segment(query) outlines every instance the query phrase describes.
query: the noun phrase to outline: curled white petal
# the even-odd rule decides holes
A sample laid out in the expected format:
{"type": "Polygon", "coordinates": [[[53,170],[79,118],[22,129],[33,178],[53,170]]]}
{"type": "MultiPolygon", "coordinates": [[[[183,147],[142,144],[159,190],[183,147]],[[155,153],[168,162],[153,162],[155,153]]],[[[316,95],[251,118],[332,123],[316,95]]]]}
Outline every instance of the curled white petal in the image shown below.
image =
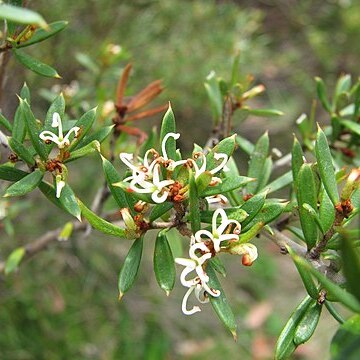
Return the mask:
{"type": "Polygon", "coordinates": [[[55,112],[54,112],[52,118],[52,124],[51,126],[55,128],[60,126],[61,122],[61,119],[59,113],[55,112]]]}
{"type": "Polygon", "coordinates": [[[161,147],[162,149],[162,153],[163,157],[165,160],[169,160],[169,159],[166,152],[166,144],[167,140],[171,137],[175,139],[175,140],[179,139],[180,135],[179,133],[175,133],[169,132],[164,136],[161,147]]]}
{"type": "Polygon", "coordinates": [[[62,190],[65,186],[65,182],[62,180],[58,180],[58,177],[56,177],[56,198],[60,198],[62,190]]]}
{"type": "Polygon", "coordinates": [[[151,199],[156,203],[160,203],[158,204],[165,202],[169,194],[169,192],[165,191],[161,194],[161,191],[157,190],[155,190],[152,194],[151,199]]]}
{"type": "Polygon", "coordinates": [[[196,286],[191,286],[185,294],[182,303],[182,312],[186,315],[191,315],[197,312],[200,312],[201,310],[198,306],[194,306],[191,310],[187,310],[187,301],[192,292],[194,291],[195,287],[196,286]]]}
{"type": "Polygon", "coordinates": [[[219,160],[222,159],[221,163],[216,167],[214,169],[210,170],[211,174],[214,174],[218,172],[223,169],[228,161],[228,156],[226,154],[220,153],[214,153],[214,158],[215,160],[219,160]]]}

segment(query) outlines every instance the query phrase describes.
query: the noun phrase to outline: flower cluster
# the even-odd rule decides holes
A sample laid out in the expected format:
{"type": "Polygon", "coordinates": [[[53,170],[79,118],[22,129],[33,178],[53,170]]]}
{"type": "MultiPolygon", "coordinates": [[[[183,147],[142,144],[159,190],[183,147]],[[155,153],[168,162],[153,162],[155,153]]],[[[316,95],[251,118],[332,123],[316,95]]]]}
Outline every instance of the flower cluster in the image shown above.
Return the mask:
{"type": "MultiPolygon", "coordinates": [[[[40,139],[48,143],[52,142],[56,144],[60,152],[71,144],[70,137],[73,133],[75,138],[78,136],[80,129],[79,127],[75,126],[70,129],[64,137],[63,130],[62,121],[59,113],[55,112],[54,111],[52,119],[52,128],[58,128],[58,135],[57,135],[51,131],[45,130],[39,134],[40,139]]],[[[62,163],[57,160],[53,160],[55,161],[50,161],[51,165],[51,170],[56,170],[55,177],[56,197],[60,198],[62,190],[66,186],[65,180],[65,176],[63,172],[63,168],[62,163]]]]}
{"type": "MultiPolygon", "coordinates": [[[[180,134],[176,133],[168,133],[164,138],[161,145],[161,156],[156,150],[152,149],[148,150],[145,154],[143,161],[138,166],[134,162],[133,154],[129,153],[120,153],[120,160],[132,171],[132,175],[123,180],[128,183],[131,190],[138,193],[146,193],[151,194],[152,200],[156,203],[163,203],[168,199],[169,195],[174,193],[172,190],[177,182],[172,178],[172,174],[178,166],[187,166],[194,170],[195,179],[199,177],[202,173],[206,171],[206,156],[202,153],[195,153],[194,159],[176,160],[169,158],[166,149],[166,144],[169,138],[179,139],[180,134]],[[166,169],[166,178],[163,178],[164,174],[163,169],[166,169]]],[[[207,170],[213,175],[224,169],[229,157],[225,154],[219,153],[214,153],[215,160],[219,160],[220,164],[213,169],[207,170]]],[[[228,201],[224,196],[213,196],[207,199],[209,203],[222,202],[228,201]]],[[[213,176],[210,185],[215,185],[221,181],[220,178],[213,176]]]]}
{"type": "Polygon", "coordinates": [[[213,257],[222,250],[243,255],[243,264],[246,257],[246,265],[250,265],[258,256],[256,246],[248,243],[235,245],[236,251],[226,249],[228,242],[238,242],[241,229],[240,223],[233,219],[228,218],[224,209],[217,209],[214,213],[212,219],[212,231],[206,230],[198,230],[191,238],[189,253],[189,259],[185,258],[176,258],[174,262],[185,267],[181,274],[180,279],[182,285],[188,288],[182,302],[182,310],[184,314],[191,315],[202,310],[197,305],[188,311],[187,306],[187,301],[192,292],[195,291],[195,296],[200,303],[205,303],[209,302],[209,295],[216,297],[220,296],[220,290],[212,289],[208,284],[209,278],[205,271],[208,260],[213,257]],[[194,271],[197,274],[191,279],[187,279],[187,275],[194,271]]]}

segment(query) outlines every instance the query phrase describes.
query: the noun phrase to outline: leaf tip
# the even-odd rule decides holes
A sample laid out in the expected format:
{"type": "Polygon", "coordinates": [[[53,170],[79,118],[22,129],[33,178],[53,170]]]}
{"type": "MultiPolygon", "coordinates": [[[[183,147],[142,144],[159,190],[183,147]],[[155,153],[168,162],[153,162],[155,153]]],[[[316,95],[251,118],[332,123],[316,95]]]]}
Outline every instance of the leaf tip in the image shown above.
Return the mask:
{"type": "Polygon", "coordinates": [[[124,293],[120,291],[118,297],[118,301],[121,301],[124,295],[124,293]]]}
{"type": "Polygon", "coordinates": [[[235,342],[237,342],[238,338],[236,329],[232,329],[230,330],[232,335],[235,342]]]}

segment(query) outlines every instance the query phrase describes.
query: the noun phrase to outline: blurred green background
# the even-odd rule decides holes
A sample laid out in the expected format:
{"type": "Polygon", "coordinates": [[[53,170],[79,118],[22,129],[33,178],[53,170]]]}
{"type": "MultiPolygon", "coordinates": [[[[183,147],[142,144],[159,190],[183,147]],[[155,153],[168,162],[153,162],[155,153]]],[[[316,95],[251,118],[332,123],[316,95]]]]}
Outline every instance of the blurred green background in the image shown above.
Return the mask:
{"type": "MultiPolygon", "coordinates": [[[[127,62],[133,62],[134,68],[130,81],[130,92],[136,92],[155,79],[163,79],[166,88],[158,104],[171,100],[182,136],[178,145],[189,152],[192,141],[203,144],[211,130],[211,114],[203,83],[211,69],[224,78],[229,78],[232,59],[237,50],[241,52],[240,72],[244,75],[251,73],[268,91],[257,101],[260,106],[277,108],[285,112],[284,117],[271,119],[251,118],[235,126],[235,131],[253,140],[268,128],[273,145],[286,151],[291,145],[294,120],[303,112],[308,112],[315,93],[313,77],[318,75],[331,85],[342,71],[357,76],[360,47],[360,2],[350,0],[304,1],[287,0],[241,1],[130,0],[126,1],[85,0],[48,2],[39,0],[28,3],[31,8],[41,13],[47,21],[68,20],[69,24],[66,30],[50,40],[33,48],[29,53],[54,66],[62,76],[61,80],[48,80],[28,72],[14,62],[10,62],[6,94],[0,105],[10,119],[17,104],[16,96],[25,78],[32,92],[32,102],[37,117],[43,118],[48,106],[49,90],[76,88],[75,96],[69,95],[68,112],[71,117],[99,103],[101,110],[106,100],[113,100],[118,78],[127,62]],[[122,46],[119,54],[111,54],[110,44],[122,46]]],[[[184,291],[179,285],[168,299],[157,286],[152,270],[153,240],[148,239],[137,283],[119,304],[117,297],[117,275],[129,247],[128,242],[102,236],[94,231],[89,237],[79,235],[62,244],[54,245],[21,266],[17,274],[0,278],[0,359],[214,359],[271,359],[274,343],[285,321],[303,293],[302,285],[289,258],[278,256],[278,250],[263,240],[257,241],[261,256],[251,268],[242,267],[237,258],[227,259],[228,277],[222,281],[239,323],[239,338],[236,344],[224,330],[209,306],[196,316],[186,317],[181,314],[181,302],[184,291]]],[[[0,257],[4,260],[12,249],[35,239],[46,231],[64,224],[69,218],[47,203],[39,192],[32,196],[33,203],[25,203],[4,220],[0,248],[0,257]]],[[[83,200],[89,203],[103,180],[99,175],[101,165],[96,158],[83,161],[83,168],[70,168],[72,186],[83,200]]],[[[328,344],[336,328],[335,321],[325,316],[310,343],[300,348],[296,356],[303,359],[328,358],[328,344]]],[[[158,116],[139,126],[146,130],[157,124],[162,117],[158,116]]],[[[316,120],[327,122],[326,118],[319,112],[316,120]]]]}

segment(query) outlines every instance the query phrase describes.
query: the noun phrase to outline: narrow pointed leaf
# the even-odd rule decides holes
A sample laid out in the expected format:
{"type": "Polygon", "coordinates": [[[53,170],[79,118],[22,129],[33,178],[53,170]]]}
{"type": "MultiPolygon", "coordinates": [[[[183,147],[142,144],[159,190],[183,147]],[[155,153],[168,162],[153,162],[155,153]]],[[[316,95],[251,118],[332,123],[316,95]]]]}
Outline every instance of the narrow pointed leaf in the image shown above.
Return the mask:
{"type": "Polygon", "coordinates": [[[307,245],[308,249],[309,250],[314,247],[317,241],[318,233],[316,222],[314,218],[303,206],[305,203],[310,205],[313,209],[317,207],[317,195],[315,182],[313,172],[310,164],[303,164],[299,172],[297,182],[298,190],[297,194],[299,215],[302,228],[307,245]]]}
{"type": "Polygon", "coordinates": [[[330,198],[335,206],[339,201],[339,196],[337,188],[335,173],[332,161],[332,158],[326,136],[319,126],[316,141],[315,150],[321,179],[328,194],[330,198]]]}
{"type": "Polygon", "coordinates": [[[255,193],[258,188],[259,182],[263,174],[266,159],[268,155],[269,149],[269,139],[267,131],[265,134],[260,137],[256,144],[253,152],[250,159],[248,173],[248,177],[257,179],[256,181],[247,185],[247,189],[248,193],[255,193]]]}
{"type": "Polygon", "coordinates": [[[281,189],[293,183],[293,176],[291,171],[289,171],[279,177],[275,180],[263,187],[262,191],[267,189],[268,191],[268,193],[272,193],[281,189]]]}
{"type": "Polygon", "coordinates": [[[212,264],[209,262],[206,268],[207,275],[209,276],[209,286],[212,288],[220,291],[220,296],[218,297],[208,296],[210,297],[210,301],[213,307],[219,318],[223,324],[232,334],[235,340],[237,336],[236,331],[237,327],[235,317],[225,295],[224,291],[221,286],[220,282],[218,280],[212,264]]]}
{"type": "Polygon", "coordinates": [[[207,190],[210,184],[212,179],[212,174],[208,171],[204,171],[206,172],[201,173],[196,180],[196,183],[197,191],[200,197],[206,190],[207,190]]]}
{"type": "Polygon", "coordinates": [[[96,131],[92,134],[85,137],[79,142],[78,147],[79,148],[86,146],[86,145],[95,140],[96,140],[101,144],[111,133],[114,127],[114,125],[110,125],[112,126],[107,126],[100,129],[101,130],[96,131]]]}
{"type": "Polygon", "coordinates": [[[30,192],[36,188],[38,186],[42,179],[44,175],[44,173],[38,169],[35,170],[35,171],[27,175],[23,178],[12,185],[6,190],[4,197],[21,196],[26,194],[30,192]]]}
{"type": "Polygon", "coordinates": [[[239,147],[248,155],[251,155],[254,151],[255,146],[251,142],[244,138],[239,135],[237,135],[236,138],[236,142],[239,147]]]}
{"type": "Polygon", "coordinates": [[[303,317],[305,313],[313,301],[312,297],[306,296],[291,315],[289,319],[280,334],[276,344],[275,351],[275,360],[282,360],[288,359],[297,347],[294,342],[295,331],[297,326],[303,317]]]}
{"type": "Polygon", "coordinates": [[[257,192],[265,188],[266,184],[267,185],[271,175],[273,163],[271,157],[272,156],[268,156],[265,161],[264,166],[261,177],[258,179],[257,184],[256,192],[257,192]]]}
{"type": "Polygon", "coordinates": [[[143,237],[139,237],[141,238],[135,240],[132,245],[126,257],[123,265],[120,271],[118,284],[119,294],[120,299],[132,286],[137,276],[141,260],[143,248],[143,237]]]}
{"type": "Polygon", "coordinates": [[[31,10],[15,6],[5,4],[1,3],[0,6],[0,18],[9,21],[22,24],[34,24],[39,26],[43,28],[47,28],[47,24],[43,17],[38,13],[31,10]]]}
{"type": "Polygon", "coordinates": [[[100,153],[100,143],[96,140],[95,140],[90,143],[70,153],[70,157],[65,160],[64,163],[67,163],[78,159],[93,153],[96,152],[100,153]]]}
{"type": "Polygon", "coordinates": [[[212,149],[210,150],[206,156],[207,166],[206,164],[206,169],[210,171],[218,166],[220,161],[219,161],[214,158],[214,154],[216,153],[228,155],[226,156],[231,157],[234,151],[235,151],[236,145],[235,138],[236,140],[236,134],[231,136],[224,139],[212,149]]]}
{"type": "Polygon", "coordinates": [[[26,172],[18,169],[12,166],[11,166],[4,164],[2,165],[0,165],[0,179],[3,180],[15,182],[20,180],[29,174],[29,173],[26,172]]]}
{"type": "Polygon", "coordinates": [[[26,54],[20,50],[17,50],[13,49],[12,52],[17,61],[19,62],[27,68],[36,73],[45,77],[57,78],[61,78],[60,76],[55,69],[48,65],[43,63],[40,61],[26,54]]]}
{"type": "Polygon", "coordinates": [[[313,275],[317,278],[319,282],[323,285],[325,289],[329,291],[334,298],[352,311],[360,313],[360,302],[351,294],[333,282],[324,275],[314,268],[304,259],[298,256],[294,256],[294,261],[298,262],[303,268],[308,270],[313,275]]]}
{"type": "Polygon", "coordinates": [[[80,131],[77,137],[72,143],[68,149],[70,151],[75,149],[78,148],[79,142],[81,141],[91,128],[96,118],[96,112],[97,108],[93,108],[80,117],[80,118],[75,124],[75,126],[79,127],[80,131]]]}
{"type": "Polygon", "coordinates": [[[160,217],[166,213],[174,207],[174,204],[171,202],[167,202],[160,204],[156,205],[153,207],[149,216],[149,221],[151,222],[156,220],[160,217]]]}
{"type": "MultiPolygon", "coordinates": [[[[239,206],[237,207],[224,208],[225,212],[229,218],[236,220],[239,222],[243,222],[248,216],[248,213],[245,211],[239,206]]],[[[201,211],[201,222],[210,223],[212,223],[212,219],[214,212],[214,210],[205,210],[201,211]]],[[[220,221],[219,224],[220,226],[220,221]]]]}
{"type": "Polygon", "coordinates": [[[31,166],[35,166],[35,161],[32,155],[29,151],[28,148],[14,138],[9,138],[9,144],[11,148],[17,156],[31,166]]]}
{"type": "Polygon", "coordinates": [[[208,95],[215,119],[218,120],[220,117],[222,113],[223,102],[222,95],[220,90],[219,85],[214,72],[212,72],[207,76],[206,81],[204,84],[207,94],[208,95]]]}
{"type": "Polygon", "coordinates": [[[11,133],[13,128],[12,124],[9,121],[1,112],[0,114],[0,125],[2,126],[11,133]]]}
{"type": "Polygon", "coordinates": [[[68,24],[68,22],[66,21],[58,21],[48,24],[47,30],[43,29],[36,29],[34,33],[30,39],[24,42],[22,42],[15,47],[19,48],[26,47],[43,41],[53,36],[64,29],[68,24]]]}
{"type": "Polygon", "coordinates": [[[160,231],[156,239],[154,253],[154,270],[157,282],[162,289],[168,294],[174,287],[176,274],[174,260],[173,255],[166,236],[166,233],[160,231]]]}
{"type": "Polygon", "coordinates": [[[119,237],[123,238],[127,238],[127,234],[125,229],[119,227],[101,218],[94,213],[89,209],[79,200],[78,199],[78,203],[81,210],[81,215],[84,216],[93,228],[105,234],[119,237]]]}
{"type": "Polygon", "coordinates": [[[217,185],[213,186],[209,186],[206,188],[201,192],[199,192],[199,196],[205,197],[220,194],[226,194],[226,193],[237,189],[243,187],[248,184],[254,181],[254,179],[252,178],[247,177],[243,176],[234,176],[232,177],[226,178],[222,180],[222,182],[217,185]]]}
{"type": "Polygon", "coordinates": [[[354,247],[353,242],[344,236],[341,240],[341,245],[343,264],[343,268],[344,272],[347,282],[347,288],[355,295],[360,303],[360,290],[359,286],[360,272],[360,254],[358,249],[354,247]]]}
{"type": "Polygon", "coordinates": [[[322,307],[315,300],[308,308],[296,328],[294,336],[294,342],[297,346],[306,342],[310,339],[314,332],[318,324],[320,318],[322,307]]]}
{"type": "MultiPolygon", "coordinates": [[[[169,107],[163,118],[161,127],[160,136],[160,142],[162,145],[164,137],[169,133],[176,133],[176,126],[174,114],[172,110],[171,106],[169,103],[169,107]]],[[[168,158],[172,159],[176,159],[176,142],[174,138],[173,137],[169,137],[165,145],[165,148],[168,158]]]]}
{"type": "Polygon", "coordinates": [[[324,188],[320,196],[320,202],[319,213],[320,221],[324,230],[325,233],[329,230],[334,223],[335,219],[335,210],[334,206],[329,197],[326,191],[325,192],[324,188]]]}
{"type": "Polygon", "coordinates": [[[226,277],[226,271],[225,266],[224,266],[222,261],[221,260],[218,256],[211,258],[209,261],[211,264],[213,268],[216,272],[220,274],[224,277],[226,277]]]}
{"type": "Polygon", "coordinates": [[[241,209],[245,210],[248,214],[248,216],[244,221],[241,226],[245,226],[250,223],[251,220],[257,215],[264,205],[265,201],[268,191],[264,191],[257,194],[246,201],[241,207],[241,209]]]}
{"type": "Polygon", "coordinates": [[[61,119],[64,119],[65,111],[65,101],[64,97],[62,93],[60,93],[52,102],[47,112],[45,119],[44,126],[43,130],[53,131],[54,129],[52,126],[52,121],[54,112],[59,114],[61,119]]]}
{"type": "Polygon", "coordinates": [[[292,155],[291,162],[292,172],[295,186],[295,190],[297,190],[298,174],[302,165],[303,165],[304,161],[304,154],[301,146],[296,137],[294,137],[294,141],[291,154],[292,155]]]}
{"type": "Polygon", "coordinates": [[[250,109],[248,110],[249,114],[260,117],[272,117],[281,116],[285,114],[281,111],[276,109],[250,109]]]}
{"type": "Polygon", "coordinates": [[[317,86],[317,94],[319,99],[323,106],[326,111],[331,112],[331,107],[328,97],[325,85],[322,79],[318,77],[315,77],[315,79],[317,86]]]}
{"type": "Polygon", "coordinates": [[[289,247],[286,248],[293,259],[300,276],[306,289],[308,293],[312,298],[316,300],[319,296],[319,292],[313,279],[311,274],[309,273],[307,269],[302,266],[302,264],[296,261],[295,260],[296,253],[289,247]]]}
{"type": "Polygon", "coordinates": [[[102,161],[103,169],[108,186],[112,195],[120,208],[128,208],[132,209],[135,202],[132,200],[130,195],[125,192],[123,188],[114,186],[112,185],[121,181],[121,178],[112,164],[112,163],[102,156],[102,161]]]}
{"type": "Polygon", "coordinates": [[[27,130],[29,134],[31,142],[35,150],[40,157],[44,160],[46,160],[48,156],[48,152],[47,151],[46,146],[39,136],[40,133],[37,122],[26,100],[24,101],[20,98],[20,106],[23,118],[25,119],[27,130]]]}
{"type": "Polygon", "coordinates": [[[351,130],[351,131],[359,136],[360,136],[360,124],[357,123],[353,121],[347,120],[342,120],[341,123],[343,125],[347,128],[351,130]]]}

